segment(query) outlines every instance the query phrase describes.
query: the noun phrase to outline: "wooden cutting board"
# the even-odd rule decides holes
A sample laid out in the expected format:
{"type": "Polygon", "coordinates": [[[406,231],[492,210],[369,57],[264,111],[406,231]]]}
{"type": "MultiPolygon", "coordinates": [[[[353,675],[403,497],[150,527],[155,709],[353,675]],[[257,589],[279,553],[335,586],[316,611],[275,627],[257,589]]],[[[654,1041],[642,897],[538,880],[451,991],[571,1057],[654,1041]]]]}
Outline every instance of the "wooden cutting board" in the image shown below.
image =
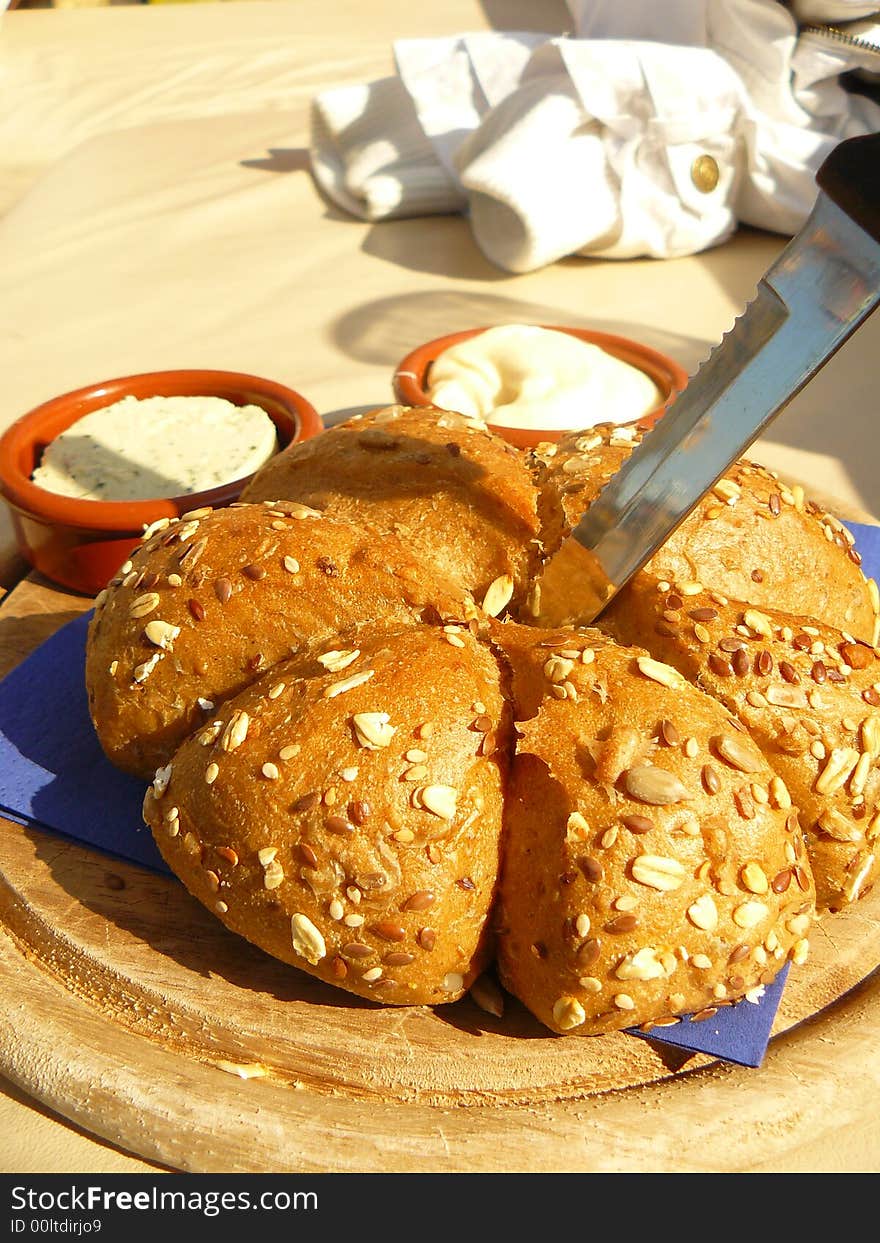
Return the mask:
{"type": "MultiPolygon", "coordinates": [[[[880,893],[867,896],[854,910],[824,919],[814,931],[810,961],[791,973],[762,1068],[742,1069],[620,1033],[600,1038],[558,1038],[547,1032],[511,998],[499,1020],[467,1000],[434,1010],[385,1008],[348,996],[270,958],[228,931],[174,881],[48,835],[0,820],[3,842],[0,888],[0,1071],[40,1102],[93,1133],[162,1166],[197,1172],[746,1171],[759,1165],[783,1172],[803,1146],[862,1124],[880,1109],[880,893]]],[[[0,675],[89,603],[30,578],[14,590],[0,609],[0,675]]]]}

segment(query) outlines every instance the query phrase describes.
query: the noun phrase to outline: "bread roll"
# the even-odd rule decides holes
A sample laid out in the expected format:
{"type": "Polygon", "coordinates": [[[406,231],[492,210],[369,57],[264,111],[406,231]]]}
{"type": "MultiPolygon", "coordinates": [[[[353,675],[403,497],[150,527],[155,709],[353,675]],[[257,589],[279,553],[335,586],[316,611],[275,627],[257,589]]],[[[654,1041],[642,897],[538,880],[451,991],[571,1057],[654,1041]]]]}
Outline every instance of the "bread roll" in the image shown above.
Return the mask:
{"type": "Polygon", "coordinates": [[[461,617],[469,605],[423,562],[415,561],[394,533],[374,533],[365,525],[333,520],[296,503],[247,505],[192,514],[154,531],[98,600],[88,634],[86,676],[92,720],[103,749],[115,765],[147,779],[166,762],[183,739],[221,703],[310,639],[342,635],[353,626],[378,616],[398,623],[461,617]]]}
{"type": "Polygon", "coordinates": [[[819,910],[837,910],[869,892],[880,870],[880,661],[874,649],[816,621],[735,603],[716,593],[683,594],[679,585],[653,581],[644,573],[616,598],[600,619],[601,628],[623,643],[637,642],[649,649],[654,657],[674,667],[739,718],[787,788],[804,828],[817,890],[819,910]]]}
{"type": "Polygon", "coordinates": [[[143,811],[165,859],[191,892],[229,927],[276,957],[343,989],[390,1004],[434,1004],[456,1000],[480,973],[491,954],[487,920],[497,886],[507,717],[496,660],[465,628],[373,627],[362,631],[356,655],[329,641],[285,662],[228,702],[203,730],[185,742],[147,792],[143,811]]]}
{"type": "Polygon", "coordinates": [[[165,859],[193,894],[233,930],[275,956],[330,984],[391,1005],[439,1004],[460,997],[495,956],[503,984],[554,1032],[584,1035],[664,1023],[758,994],[787,961],[803,962],[813,915],[854,902],[876,881],[880,832],[880,683],[877,585],[863,577],[850,537],[841,524],[752,462],[738,462],[592,629],[544,630],[495,617],[530,617],[529,593],[540,565],[633,449],[633,433],[605,426],[523,456],[494,434],[448,411],[389,406],[288,449],[259,472],[238,507],[192,514],[152,531],[97,605],[88,640],[87,681],[95,729],[111,762],[152,780],[143,811],[165,859]]]}
{"type": "MultiPolygon", "coordinates": [[[[815,618],[871,644],[880,641],[879,600],[876,584],[864,577],[851,535],[838,520],[804,497],[802,488],[784,486],[773,473],[743,458],[731,468],[659,550],[644,569],[655,578],[680,583],[697,583],[731,598],[774,609],[786,604],[793,612],[815,618]]],[[[541,491],[542,540],[551,554],[627,458],[641,436],[633,429],[602,425],[583,434],[569,434],[558,444],[536,450],[531,459],[541,491]]]]}
{"type": "Polygon", "coordinates": [[[495,616],[512,597],[515,603],[524,598],[530,578],[539,561],[537,495],[523,456],[503,439],[473,421],[440,409],[393,406],[351,419],[310,440],[294,444],[260,470],[242,495],[248,501],[285,497],[300,501],[325,512],[396,532],[407,548],[454,584],[467,590],[495,616]]]}
{"type": "Polygon", "coordinates": [[[512,664],[517,740],[505,801],[505,844],[498,916],[498,963],[501,981],[552,1031],[586,1035],[645,1024],[731,1002],[770,982],[787,958],[803,961],[814,902],[813,882],[800,827],[782,785],[736,718],[673,671],[637,650],[622,648],[595,630],[550,632],[509,624],[496,626],[495,639],[512,664]]]}

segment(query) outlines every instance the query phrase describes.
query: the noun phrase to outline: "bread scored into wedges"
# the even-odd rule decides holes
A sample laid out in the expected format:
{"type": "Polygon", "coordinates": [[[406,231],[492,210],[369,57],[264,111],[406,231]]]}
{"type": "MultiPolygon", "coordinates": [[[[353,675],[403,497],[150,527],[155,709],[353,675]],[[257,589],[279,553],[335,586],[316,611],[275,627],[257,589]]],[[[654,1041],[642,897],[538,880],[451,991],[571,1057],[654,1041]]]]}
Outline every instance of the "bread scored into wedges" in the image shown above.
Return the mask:
{"type": "Polygon", "coordinates": [[[497,627],[494,637],[511,663],[517,739],[505,801],[504,855],[497,916],[498,966],[502,982],[550,1029],[586,1035],[659,1022],[759,993],[788,959],[803,959],[814,908],[813,881],[801,830],[782,783],[736,718],[674,670],[638,649],[623,648],[595,630],[547,632],[509,624],[497,627]]]}
{"type": "MultiPolygon", "coordinates": [[[[871,645],[880,642],[880,596],[875,582],[865,578],[852,535],[840,521],[804,495],[803,487],[784,485],[774,473],[745,458],[733,465],[643,568],[653,579],[672,583],[689,590],[708,589],[761,608],[789,608],[792,613],[819,620],[871,645]]],[[[580,434],[568,434],[559,443],[534,450],[531,460],[540,492],[543,547],[551,555],[643,437],[634,427],[603,425],[580,434]]],[[[528,608],[521,617],[529,621],[528,608]]]]}
{"type": "Polygon", "coordinates": [[[600,427],[527,455],[450,413],[390,406],[287,451],[256,477],[241,506],[215,515],[199,511],[151,533],[99,602],[89,640],[89,682],[95,728],[112,761],[151,780],[144,813],[167,861],[195,896],[239,935],[326,983],[393,1005],[453,1002],[494,958],[504,985],[554,1032],[584,1035],[659,1023],[757,996],[787,961],[803,962],[814,911],[834,911],[864,896],[876,881],[877,790],[877,595],[842,524],[761,467],[738,462],[594,627],[550,631],[501,619],[506,613],[528,621],[539,564],[632,450],[638,432],[600,427]]]}
{"type": "Polygon", "coordinates": [[[499,668],[491,652],[464,628],[383,626],[363,630],[356,651],[341,651],[329,641],[280,664],[230,701],[179,749],[148,790],[143,810],[162,854],[190,891],[233,930],[273,955],[329,983],[359,995],[392,1004],[434,1004],[453,1001],[464,993],[493,956],[489,920],[498,882],[503,788],[509,727],[499,668]]]}
{"type": "Polygon", "coordinates": [[[87,642],[86,681],[93,724],[106,755],[120,768],[149,780],[189,734],[208,721],[216,708],[308,642],[325,637],[340,646],[346,633],[375,618],[410,624],[460,619],[470,610],[467,594],[454,589],[429,563],[415,559],[393,532],[377,532],[365,524],[330,518],[296,502],[239,506],[191,514],[154,530],[98,599],[87,642]]]}
{"type": "Polygon", "coordinates": [[[478,422],[439,408],[391,406],[351,419],[310,440],[294,444],[262,467],[242,495],[244,500],[290,498],[327,513],[396,533],[411,554],[433,567],[452,586],[468,592],[493,615],[523,600],[540,559],[538,494],[524,456],[478,422]]]}
{"type": "Polygon", "coordinates": [[[817,889],[819,911],[836,910],[853,902],[875,883],[880,867],[880,663],[875,649],[815,620],[734,602],[716,593],[701,592],[685,596],[675,587],[642,574],[618,595],[601,618],[602,629],[622,643],[637,641],[720,703],[741,722],[787,790],[804,829],[817,889]]]}

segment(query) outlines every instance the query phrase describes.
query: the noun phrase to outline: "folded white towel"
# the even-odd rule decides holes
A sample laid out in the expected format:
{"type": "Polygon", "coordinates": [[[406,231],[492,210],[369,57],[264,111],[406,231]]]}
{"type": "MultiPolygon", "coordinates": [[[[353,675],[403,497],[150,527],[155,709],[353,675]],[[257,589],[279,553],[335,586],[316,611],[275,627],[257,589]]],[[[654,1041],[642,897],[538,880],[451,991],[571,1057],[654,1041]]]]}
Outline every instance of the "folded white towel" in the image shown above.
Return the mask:
{"type": "Polygon", "coordinates": [[[400,79],[390,77],[366,84],[324,91],[312,102],[310,152],[312,170],[318,183],[332,199],[350,213],[367,220],[460,212],[466,207],[466,195],[436,157],[432,145],[419,122],[412,99],[400,79]]]}
{"type": "Polygon", "coordinates": [[[468,194],[471,226],[479,246],[492,262],[511,272],[530,271],[581,249],[589,238],[611,242],[619,237],[622,227],[618,189],[610,173],[598,124],[590,122],[568,74],[561,72],[531,79],[498,106],[484,124],[463,143],[458,155],[462,183],[468,194]]]}
{"type": "Polygon", "coordinates": [[[323,93],[313,103],[311,149],[314,176],[327,194],[352,214],[368,220],[446,212],[467,212],[476,241],[490,260],[507,271],[526,272],[574,253],[616,258],[682,256],[726,239],[739,221],[789,234],[799,228],[815,200],[815,169],[841,138],[880,130],[880,104],[844,89],[839,79],[864,56],[844,42],[801,35],[793,12],[775,0],[672,0],[661,6],[646,6],[642,0],[567,0],[575,24],[574,37],[558,38],[519,32],[465,34],[449,39],[400,40],[394,46],[397,77],[323,93]]]}
{"type": "Polygon", "coordinates": [[[394,48],[398,77],[325,91],[313,100],[311,116],[311,165],[317,181],[328,196],[352,214],[368,220],[463,211],[468,201],[454,168],[454,151],[463,137],[477,127],[485,115],[514,88],[533,48],[546,38],[532,33],[507,32],[498,34],[482,33],[446,38],[397,41],[394,48]]]}
{"type": "Polygon", "coordinates": [[[517,87],[534,49],[542,44],[548,36],[527,32],[467,34],[450,38],[399,40],[394,45],[395,64],[401,81],[411,97],[423,131],[431,140],[436,155],[454,178],[456,149],[463,138],[478,126],[491,111],[517,87]]]}
{"type": "Polygon", "coordinates": [[[620,258],[639,256],[670,257],[691,253],[725,239],[736,225],[732,204],[737,182],[736,121],[740,108],[738,80],[724,61],[708,50],[636,42],[561,40],[545,43],[531,58],[521,86],[504,100],[460,148],[456,162],[471,205],[471,224],[479,245],[491,260],[509,271],[524,272],[574,252],[620,258]]]}

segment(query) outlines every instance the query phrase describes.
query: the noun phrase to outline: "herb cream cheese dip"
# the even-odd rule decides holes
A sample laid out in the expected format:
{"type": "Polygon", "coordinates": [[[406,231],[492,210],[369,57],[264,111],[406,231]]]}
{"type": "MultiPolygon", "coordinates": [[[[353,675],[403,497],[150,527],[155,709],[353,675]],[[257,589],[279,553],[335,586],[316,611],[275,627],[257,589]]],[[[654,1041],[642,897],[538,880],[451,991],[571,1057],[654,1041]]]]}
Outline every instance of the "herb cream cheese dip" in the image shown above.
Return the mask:
{"type": "Polygon", "coordinates": [[[507,325],[490,328],[447,349],[433,361],[429,377],[429,395],[433,404],[491,424],[515,429],[559,431],[580,430],[603,422],[628,423],[638,419],[661,402],[661,392],[644,372],[604,351],[600,347],[563,332],[527,325],[507,325]]]}
{"type": "Polygon", "coordinates": [[[251,475],[272,456],[279,448],[275,424],[264,410],[256,405],[237,406],[223,398],[204,396],[157,396],[141,399],[129,396],[85,415],[50,442],[31,478],[33,483],[54,493],[86,500],[131,501],[184,495],[208,490],[251,475]]]}

